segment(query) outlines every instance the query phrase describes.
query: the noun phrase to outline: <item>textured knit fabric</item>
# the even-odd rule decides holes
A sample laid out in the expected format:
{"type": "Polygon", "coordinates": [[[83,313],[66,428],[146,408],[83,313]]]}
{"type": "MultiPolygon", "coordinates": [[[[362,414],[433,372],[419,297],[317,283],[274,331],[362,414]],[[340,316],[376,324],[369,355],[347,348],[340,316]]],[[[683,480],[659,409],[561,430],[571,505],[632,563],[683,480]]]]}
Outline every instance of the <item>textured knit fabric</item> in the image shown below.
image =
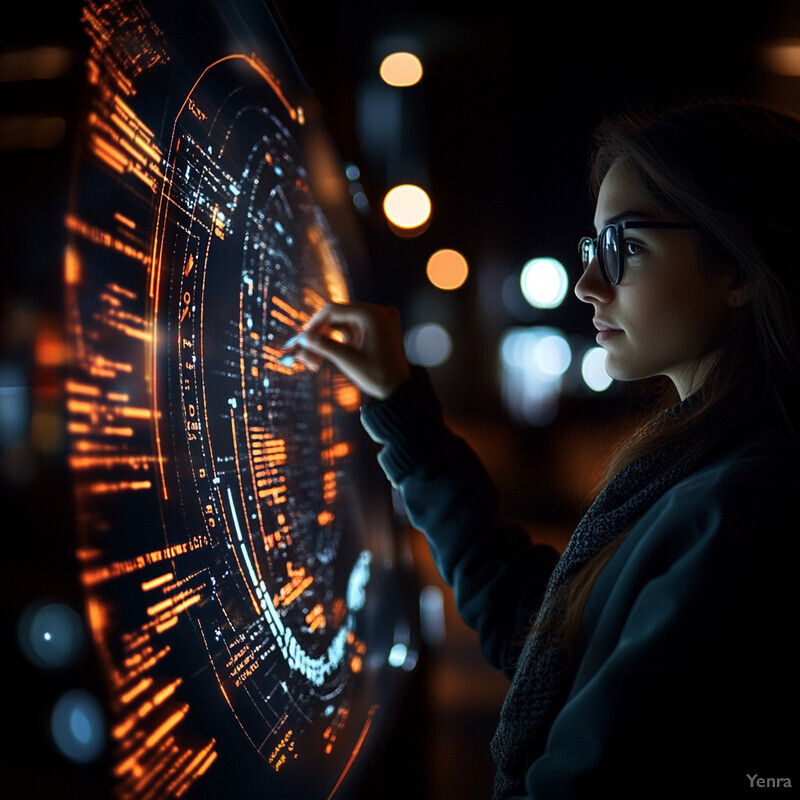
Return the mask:
{"type": "Polygon", "coordinates": [[[361,413],[366,430],[383,446],[379,459],[391,482],[399,488],[413,524],[425,532],[441,575],[454,587],[460,614],[478,631],[486,657],[513,679],[491,748],[497,764],[496,797],[547,800],[596,797],[601,790],[617,797],[709,796],[691,792],[714,788],[749,787],[746,774],[778,775],[789,767],[776,719],[791,720],[796,709],[786,691],[798,664],[788,653],[785,633],[797,519],[793,497],[798,485],[795,451],[786,460],[779,445],[735,437],[720,445],[723,431],[713,426],[692,442],[691,451],[679,446],[631,467],[613,481],[581,522],[561,560],[549,547],[533,546],[519,529],[501,518],[489,478],[470,449],[444,425],[440,409],[424,372],[418,371],[389,401],[368,404],[361,413]],[[559,587],[606,542],[631,529],[597,581],[583,613],[581,647],[576,661],[568,666],[559,647],[539,632],[528,636],[532,620],[545,617],[559,587]],[[768,655],[753,644],[758,635],[770,642],[768,655]]]}

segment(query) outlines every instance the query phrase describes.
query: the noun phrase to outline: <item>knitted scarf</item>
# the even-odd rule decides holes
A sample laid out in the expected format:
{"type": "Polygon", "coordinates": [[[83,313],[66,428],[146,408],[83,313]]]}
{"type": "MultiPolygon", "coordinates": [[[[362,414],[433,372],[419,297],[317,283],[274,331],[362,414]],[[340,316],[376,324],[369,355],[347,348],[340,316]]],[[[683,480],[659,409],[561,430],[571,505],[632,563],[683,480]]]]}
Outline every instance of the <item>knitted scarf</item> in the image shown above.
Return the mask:
{"type": "MultiPolygon", "coordinates": [[[[701,460],[730,426],[719,421],[706,427],[688,442],[681,441],[645,456],[619,472],[598,496],[578,525],[552,574],[531,633],[523,646],[491,746],[491,752],[497,766],[493,799],[499,800],[515,793],[523,793],[525,771],[532,758],[541,752],[551,724],[566,698],[569,686],[566,652],[556,632],[544,624],[556,608],[559,592],[578,571],[605,546],[629,528],[669,489],[697,468],[701,460]]],[[[662,420],[674,414],[684,414],[695,400],[689,398],[663,413],[662,420]]]]}

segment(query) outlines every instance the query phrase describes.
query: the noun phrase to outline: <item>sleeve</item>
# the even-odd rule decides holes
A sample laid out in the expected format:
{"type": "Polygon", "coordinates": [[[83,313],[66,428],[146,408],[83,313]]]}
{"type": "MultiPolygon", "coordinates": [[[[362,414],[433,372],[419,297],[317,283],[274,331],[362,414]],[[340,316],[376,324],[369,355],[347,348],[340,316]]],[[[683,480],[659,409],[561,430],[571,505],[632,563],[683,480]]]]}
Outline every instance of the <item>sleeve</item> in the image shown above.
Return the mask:
{"type": "Polygon", "coordinates": [[[526,532],[519,526],[500,518],[496,489],[477,456],[466,443],[446,426],[440,406],[425,371],[415,367],[411,378],[389,398],[381,402],[370,401],[362,410],[362,422],[369,435],[382,446],[378,459],[391,484],[398,490],[412,525],[426,535],[434,560],[444,580],[455,590],[456,605],[467,624],[477,630],[486,658],[510,676],[531,618],[541,602],[546,583],[559,554],[549,546],[532,544],[526,532]]]}
{"type": "Polygon", "coordinates": [[[689,489],[672,493],[651,510],[608,566],[609,574],[592,590],[603,596],[570,697],[555,720],[544,753],[530,765],[526,779],[527,799],[599,797],[604,790],[618,797],[732,796],[748,786],[746,774],[783,775],[790,771],[787,731],[793,729],[796,696],[797,652],[786,632],[793,614],[792,585],[796,551],[789,497],[792,484],[768,471],[755,468],[696,482],[689,489]]]}

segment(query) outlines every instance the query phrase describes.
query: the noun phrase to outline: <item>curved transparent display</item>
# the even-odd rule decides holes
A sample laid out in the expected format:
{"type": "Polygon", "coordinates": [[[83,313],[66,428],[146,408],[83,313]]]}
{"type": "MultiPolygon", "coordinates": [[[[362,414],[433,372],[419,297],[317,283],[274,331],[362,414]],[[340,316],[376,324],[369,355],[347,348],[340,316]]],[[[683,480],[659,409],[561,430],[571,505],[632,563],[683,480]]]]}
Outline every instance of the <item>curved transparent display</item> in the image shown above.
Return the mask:
{"type": "Polygon", "coordinates": [[[329,366],[314,372],[285,357],[282,347],[326,301],[348,299],[354,282],[324,211],[316,199],[309,159],[305,87],[269,10],[259,2],[120,2],[84,4],[83,19],[87,45],[87,105],[67,226],[70,233],[65,269],[68,321],[74,358],[67,389],[72,468],[80,535],[79,556],[91,627],[108,681],[114,777],[120,798],[222,797],[232,786],[264,796],[330,797],[357,787],[415,660],[414,624],[394,544],[385,488],[358,420],[359,391],[329,366]]]}

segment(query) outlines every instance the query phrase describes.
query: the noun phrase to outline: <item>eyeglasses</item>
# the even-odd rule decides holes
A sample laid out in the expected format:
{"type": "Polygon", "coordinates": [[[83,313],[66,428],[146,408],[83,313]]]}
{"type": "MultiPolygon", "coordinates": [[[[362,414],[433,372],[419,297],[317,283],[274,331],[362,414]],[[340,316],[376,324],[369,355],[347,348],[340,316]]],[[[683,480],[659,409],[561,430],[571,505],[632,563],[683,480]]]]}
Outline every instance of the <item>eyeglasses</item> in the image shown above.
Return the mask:
{"type": "Polygon", "coordinates": [[[622,281],[625,255],[623,231],[630,229],[666,229],[685,230],[695,228],[692,224],[680,222],[652,221],[634,221],[626,220],[606,225],[596,238],[584,237],[579,241],[579,251],[581,255],[583,272],[587,269],[592,260],[597,257],[601,273],[605,281],[612,286],[618,285],[622,281]]]}

